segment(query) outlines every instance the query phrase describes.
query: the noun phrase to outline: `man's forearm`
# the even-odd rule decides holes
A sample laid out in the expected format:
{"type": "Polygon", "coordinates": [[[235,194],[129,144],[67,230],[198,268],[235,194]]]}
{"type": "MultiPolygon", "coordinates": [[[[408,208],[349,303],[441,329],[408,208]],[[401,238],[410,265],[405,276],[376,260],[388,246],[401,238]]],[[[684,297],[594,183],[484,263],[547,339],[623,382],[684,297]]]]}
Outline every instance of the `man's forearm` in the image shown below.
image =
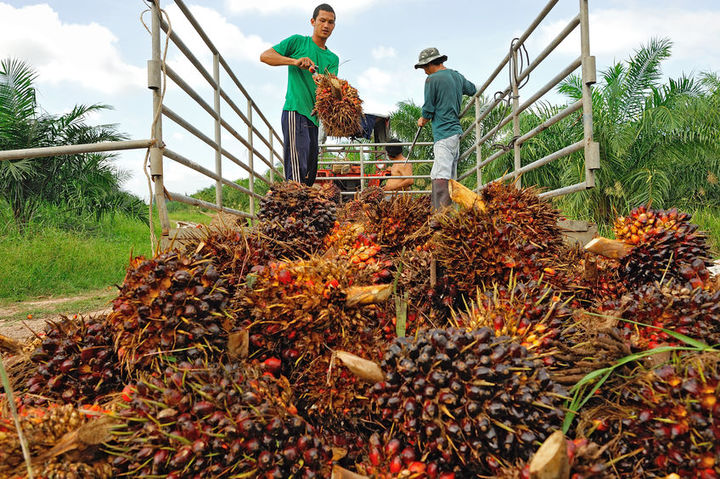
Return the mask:
{"type": "Polygon", "coordinates": [[[262,62],[267,64],[271,66],[279,66],[294,65],[296,64],[296,60],[292,58],[281,55],[272,48],[270,48],[261,54],[260,59],[262,62]]]}

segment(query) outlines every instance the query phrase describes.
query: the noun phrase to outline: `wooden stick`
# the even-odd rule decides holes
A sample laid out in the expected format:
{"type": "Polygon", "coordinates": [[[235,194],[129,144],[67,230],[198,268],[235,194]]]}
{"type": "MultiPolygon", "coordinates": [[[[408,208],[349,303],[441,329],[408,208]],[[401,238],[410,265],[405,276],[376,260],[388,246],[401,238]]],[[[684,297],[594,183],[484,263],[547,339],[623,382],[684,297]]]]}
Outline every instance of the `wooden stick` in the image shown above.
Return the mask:
{"type": "Polygon", "coordinates": [[[487,209],[485,204],[477,194],[460,183],[451,179],[449,182],[449,188],[451,199],[462,206],[468,209],[475,209],[480,212],[485,212],[487,209]]]}
{"type": "Polygon", "coordinates": [[[633,246],[617,240],[614,240],[602,237],[595,238],[585,245],[585,250],[598,255],[613,259],[620,259],[628,255],[633,248],[633,246]]]}

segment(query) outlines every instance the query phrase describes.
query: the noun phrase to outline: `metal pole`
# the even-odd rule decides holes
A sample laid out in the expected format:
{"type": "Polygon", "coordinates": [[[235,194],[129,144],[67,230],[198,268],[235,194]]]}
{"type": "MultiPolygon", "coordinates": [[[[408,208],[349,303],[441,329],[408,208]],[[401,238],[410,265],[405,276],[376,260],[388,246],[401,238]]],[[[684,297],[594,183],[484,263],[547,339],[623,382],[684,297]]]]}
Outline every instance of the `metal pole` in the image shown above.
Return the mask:
{"type": "MultiPolygon", "coordinates": [[[[482,173],[481,169],[482,155],[482,146],[478,143],[476,147],[476,169],[477,171],[476,176],[477,190],[479,191],[482,185],[482,173]]],[[[475,103],[475,116],[476,120],[475,129],[476,139],[480,138],[482,130],[481,128],[480,117],[481,112],[480,111],[481,106],[480,97],[476,97],[474,101],[475,103]]]]}
{"type": "MultiPolygon", "coordinates": [[[[270,163],[274,166],[275,162],[274,139],[274,135],[270,126],[269,139],[270,155],[270,163]]],[[[269,172],[270,176],[270,181],[268,182],[272,185],[274,183],[275,177],[274,170],[273,172],[272,167],[269,172]]]]}
{"type": "Polygon", "coordinates": [[[161,240],[167,240],[169,236],[170,224],[166,202],[163,174],[163,152],[162,117],[161,113],[162,105],[162,80],[161,73],[162,69],[161,48],[161,25],[160,0],[153,0],[151,7],[152,56],[148,64],[148,87],[152,90],[153,104],[152,140],[156,141],[150,149],[150,170],[155,189],[154,196],[161,226],[161,240]]]}
{"type": "Polygon", "coordinates": [[[254,179],[255,175],[254,164],[253,131],[253,100],[248,99],[247,113],[248,121],[248,139],[250,146],[248,150],[248,165],[250,169],[249,180],[249,188],[252,193],[249,198],[250,213],[254,218],[255,214],[254,179]]]}
{"type": "Polygon", "coordinates": [[[587,188],[593,188],[595,185],[595,176],[594,171],[600,168],[599,144],[593,141],[593,117],[592,94],[591,85],[596,82],[596,68],[595,57],[590,55],[589,34],[589,23],[588,0],[580,0],[581,55],[582,77],[583,124],[585,144],[584,148],[585,160],[585,183],[587,188]]]}
{"type": "MultiPolygon", "coordinates": [[[[517,50],[512,49],[512,60],[510,66],[510,72],[513,98],[512,105],[513,111],[512,115],[513,127],[513,132],[514,138],[518,138],[520,136],[519,113],[519,102],[518,73],[517,69],[518,65],[518,55],[517,50]]],[[[514,155],[514,170],[516,171],[521,168],[521,158],[520,151],[521,145],[515,141],[513,141],[514,155]]],[[[522,179],[518,177],[516,180],[516,187],[519,189],[522,185],[522,179]]]]}
{"type": "MultiPolygon", "coordinates": [[[[219,54],[215,53],[213,56],[213,78],[215,82],[214,96],[215,126],[215,141],[216,145],[215,158],[215,167],[217,176],[222,178],[222,151],[221,138],[222,134],[221,125],[220,83],[219,64],[219,54]]],[[[223,206],[222,181],[216,181],[216,203],[219,208],[223,206]]]]}
{"type": "Polygon", "coordinates": [[[360,159],[360,191],[364,191],[364,178],[365,174],[364,169],[364,147],[361,145],[359,149],[360,159]]]}

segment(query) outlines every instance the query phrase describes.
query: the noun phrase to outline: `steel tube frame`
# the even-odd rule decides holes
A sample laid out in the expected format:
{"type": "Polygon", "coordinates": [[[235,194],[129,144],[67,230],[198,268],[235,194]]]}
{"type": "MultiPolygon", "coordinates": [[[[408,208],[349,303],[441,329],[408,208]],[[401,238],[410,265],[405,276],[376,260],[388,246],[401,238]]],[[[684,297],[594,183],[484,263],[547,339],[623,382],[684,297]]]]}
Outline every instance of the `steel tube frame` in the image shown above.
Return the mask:
{"type": "Polygon", "coordinates": [[[145,149],[149,147],[153,144],[153,140],[149,139],[143,140],[135,140],[93,143],[89,144],[68,145],[62,146],[47,147],[0,151],[0,161],[9,161],[21,159],[27,159],[87,153],[114,151],[137,149],[145,149]]]}
{"type": "Polygon", "coordinates": [[[248,213],[230,208],[218,206],[216,204],[208,202],[177,193],[167,192],[167,195],[170,200],[201,207],[218,211],[231,213],[243,217],[252,219],[248,213]]]}
{"type": "MultiPolygon", "coordinates": [[[[162,97],[164,86],[162,81],[158,78],[151,79],[149,74],[149,80],[152,93],[153,104],[152,115],[153,120],[152,129],[152,138],[154,145],[150,147],[150,172],[155,191],[154,196],[161,227],[161,236],[166,239],[169,237],[170,225],[166,202],[163,169],[163,156],[162,152],[164,148],[162,130],[162,117],[161,113],[162,97]]],[[[154,71],[156,77],[160,75],[159,68],[162,64],[161,51],[161,14],[159,4],[160,0],[151,0],[151,41],[152,47],[151,52],[151,64],[156,67],[154,71]]]]}

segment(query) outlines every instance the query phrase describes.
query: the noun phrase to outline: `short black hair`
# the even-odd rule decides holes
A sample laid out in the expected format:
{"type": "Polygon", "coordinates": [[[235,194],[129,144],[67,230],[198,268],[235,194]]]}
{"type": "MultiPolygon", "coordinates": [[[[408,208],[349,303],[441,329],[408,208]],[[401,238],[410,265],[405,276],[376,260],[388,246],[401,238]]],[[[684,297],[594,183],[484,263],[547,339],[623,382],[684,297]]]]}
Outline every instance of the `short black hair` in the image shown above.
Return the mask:
{"type": "MultiPolygon", "coordinates": [[[[390,158],[394,158],[403,153],[403,147],[400,145],[385,145],[385,150],[390,158]]],[[[387,140],[387,143],[401,143],[397,138],[391,138],[387,140]]]]}
{"type": "Polygon", "coordinates": [[[446,58],[440,57],[430,62],[428,65],[442,65],[446,60],[446,58]]]}
{"type": "Polygon", "coordinates": [[[312,18],[315,19],[318,17],[320,11],[324,11],[332,13],[334,16],[336,15],[334,9],[328,4],[324,3],[319,5],[314,9],[313,16],[312,18]]]}

